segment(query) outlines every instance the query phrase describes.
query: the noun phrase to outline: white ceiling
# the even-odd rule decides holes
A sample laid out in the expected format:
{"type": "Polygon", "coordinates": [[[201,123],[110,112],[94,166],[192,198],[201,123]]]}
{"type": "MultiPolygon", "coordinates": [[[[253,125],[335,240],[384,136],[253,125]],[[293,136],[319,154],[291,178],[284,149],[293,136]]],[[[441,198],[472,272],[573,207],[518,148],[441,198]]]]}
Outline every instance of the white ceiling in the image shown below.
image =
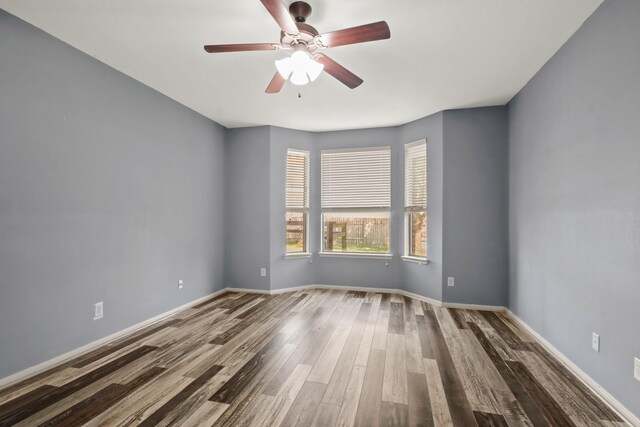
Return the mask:
{"type": "Polygon", "coordinates": [[[0,7],[139,81],[227,127],[270,125],[317,131],[398,125],[445,109],[506,104],[596,9],[603,0],[357,0],[309,0],[314,11],[308,20],[320,33],[386,19],[391,29],[391,40],[328,49],[324,52],[365,80],[361,87],[351,90],[325,73],[315,82],[300,88],[287,83],[280,94],[270,95],[263,93],[275,71],[274,60],[285,52],[255,52],[208,54],[203,51],[203,44],[278,42],[279,29],[259,0],[0,0],[0,7]]]}

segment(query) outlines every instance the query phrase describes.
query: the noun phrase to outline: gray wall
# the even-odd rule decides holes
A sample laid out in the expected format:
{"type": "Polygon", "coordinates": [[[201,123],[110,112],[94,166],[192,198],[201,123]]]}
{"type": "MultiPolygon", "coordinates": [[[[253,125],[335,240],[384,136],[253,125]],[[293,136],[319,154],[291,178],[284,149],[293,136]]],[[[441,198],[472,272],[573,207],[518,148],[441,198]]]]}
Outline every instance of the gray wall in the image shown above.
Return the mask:
{"type": "Polygon", "coordinates": [[[270,186],[270,128],[265,126],[227,130],[225,160],[225,175],[226,183],[224,203],[226,216],[224,247],[226,252],[225,259],[225,279],[227,286],[231,287],[269,290],[270,286],[270,186]],[[267,277],[260,277],[260,268],[267,268],[267,277]]]}
{"type": "Polygon", "coordinates": [[[508,279],[507,173],[507,111],[505,107],[444,111],[444,143],[443,264],[443,300],[449,302],[505,306],[507,302],[508,279]],[[447,286],[447,276],[455,277],[455,287],[447,286]]]}
{"type": "Polygon", "coordinates": [[[444,112],[397,127],[314,133],[271,127],[232,130],[228,132],[226,162],[228,183],[226,203],[229,222],[226,239],[228,243],[227,284],[236,287],[275,289],[311,284],[339,285],[402,289],[438,300],[495,305],[505,305],[507,298],[507,263],[506,178],[507,172],[506,109],[498,107],[444,112]],[[391,248],[394,258],[389,260],[319,257],[321,232],[320,153],[325,149],[376,146],[389,145],[392,150],[392,175],[391,248]],[[404,143],[427,138],[429,199],[428,240],[430,265],[403,262],[404,143]],[[310,150],[310,247],[312,259],[284,259],[286,151],[288,147],[310,150]],[[456,287],[443,290],[443,267],[458,279],[456,287]],[[259,267],[265,265],[265,259],[269,260],[269,279],[259,278],[259,267]]]}
{"type": "Polygon", "coordinates": [[[223,151],[224,129],[205,118],[10,15],[0,9],[0,272],[0,379],[222,288],[223,284],[223,151]],[[93,302],[104,301],[105,318],[93,322],[93,302]],[[180,292],[177,288],[177,279],[184,279],[186,287],[180,292]]]}
{"type": "Polygon", "coordinates": [[[640,24],[640,2],[633,0],[618,0],[605,2],[509,105],[510,171],[510,308],[636,414],[640,414],[640,382],[633,379],[633,357],[640,357],[640,266],[640,24]],[[594,352],[589,345],[593,331],[601,334],[601,353],[594,352]]]}

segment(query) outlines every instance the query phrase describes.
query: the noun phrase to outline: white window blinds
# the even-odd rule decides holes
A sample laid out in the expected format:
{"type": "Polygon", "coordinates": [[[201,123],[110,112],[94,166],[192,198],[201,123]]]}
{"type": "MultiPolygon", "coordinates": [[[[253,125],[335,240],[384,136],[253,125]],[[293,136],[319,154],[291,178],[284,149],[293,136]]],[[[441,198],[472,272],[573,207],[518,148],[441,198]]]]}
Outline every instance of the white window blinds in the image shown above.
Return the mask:
{"type": "Polygon", "coordinates": [[[427,203],[427,163],[426,140],[423,140],[405,145],[405,210],[412,211],[425,210],[427,203]]]}
{"type": "Polygon", "coordinates": [[[287,153],[286,178],[286,208],[289,210],[296,209],[304,210],[309,207],[309,152],[307,151],[288,149],[287,153]]]}
{"type": "Polygon", "coordinates": [[[321,154],[321,201],[323,210],[332,209],[367,208],[390,208],[390,146],[383,147],[337,150],[324,150],[321,154]]]}

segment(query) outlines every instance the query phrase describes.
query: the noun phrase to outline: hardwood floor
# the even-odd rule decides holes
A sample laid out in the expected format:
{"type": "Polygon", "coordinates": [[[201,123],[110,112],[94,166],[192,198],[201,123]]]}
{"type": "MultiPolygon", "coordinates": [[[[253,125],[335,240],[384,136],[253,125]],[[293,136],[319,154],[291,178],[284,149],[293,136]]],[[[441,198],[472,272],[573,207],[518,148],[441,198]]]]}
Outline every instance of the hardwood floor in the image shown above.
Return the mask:
{"type": "Polygon", "coordinates": [[[307,290],[272,296],[230,293],[208,300],[140,331],[0,392],[0,425],[128,426],[132,425],[237,426],[351,426],[404,425],[429,426],[606,426],[625,425],[619,417],[555,360],[523,330],[499,313],[439,308],[417,300],[393,294],[328,290],[307,290]]]}

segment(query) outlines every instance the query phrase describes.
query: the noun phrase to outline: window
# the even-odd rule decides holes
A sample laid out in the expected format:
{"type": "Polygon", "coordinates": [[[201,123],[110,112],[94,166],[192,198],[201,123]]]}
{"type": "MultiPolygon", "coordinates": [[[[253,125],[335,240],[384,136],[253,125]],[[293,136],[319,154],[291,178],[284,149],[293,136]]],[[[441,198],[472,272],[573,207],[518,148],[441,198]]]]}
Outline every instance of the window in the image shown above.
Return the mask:
{"type": "Polygon", "coordinates": [[[321,200],[323,232],[323,253],[389,254],[390,178],[390,147],[333,150],[324,150],[321,154],[321,200]]]}
{"type": "Polygon", "coordinates": [[[427,163],[426,140],[422,140],[411,143],[405,145],[405,256],[426,259],[427,255],[427,163]]]}
{"type": "Polygon", "coordinates": [[[303,253],[308,253],[308,223],[309,201],[309,152],[307,151],[288,149],[287,154],[286,177],[286,254],[303,253]]]}

